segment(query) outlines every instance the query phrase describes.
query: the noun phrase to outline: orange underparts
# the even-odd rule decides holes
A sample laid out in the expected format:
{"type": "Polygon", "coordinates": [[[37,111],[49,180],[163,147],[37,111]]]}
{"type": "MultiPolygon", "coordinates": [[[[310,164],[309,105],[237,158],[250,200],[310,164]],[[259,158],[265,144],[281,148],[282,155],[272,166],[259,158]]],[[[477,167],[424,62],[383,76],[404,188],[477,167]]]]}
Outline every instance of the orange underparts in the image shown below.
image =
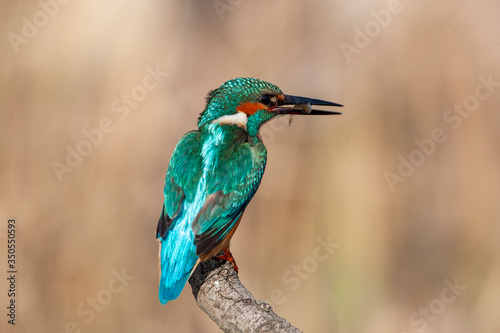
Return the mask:
{"type": "Polygon", "coordinates": [[[253,102],[246,102],[246,103],[239,105],[236,109],[237,111],[245,113],[248,116],[250,116],[254,114],[259,110],[265,109],[267,110],[268,108],[264,105],[260,103],[256,102],[252,103],[253,102]]]}
{"type": "Polygon", "coordinates": [[[201,262],[213,257],[225,260],[230,262],[233,266],[236,272],[238,272],[238,267],[229,249],[230,245],[230,241],[238,226],[240,222],[243,215],[242,213],[238,219],[235,224],[222,241],[206,254],[200,256],[201,262]]]}

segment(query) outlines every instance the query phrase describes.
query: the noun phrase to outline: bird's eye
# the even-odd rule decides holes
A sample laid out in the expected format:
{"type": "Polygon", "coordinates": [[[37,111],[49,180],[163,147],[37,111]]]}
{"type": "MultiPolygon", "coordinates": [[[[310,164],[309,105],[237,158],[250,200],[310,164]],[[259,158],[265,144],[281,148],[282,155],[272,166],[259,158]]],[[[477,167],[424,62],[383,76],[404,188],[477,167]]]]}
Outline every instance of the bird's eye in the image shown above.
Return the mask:
{"type": "Polygon", "coordinates": [[[260,98],[260,102],[265,105],[268,106],[275,106],[277,103],[277,97],[272,95],[267,94],[263,94],[260,98]]]}

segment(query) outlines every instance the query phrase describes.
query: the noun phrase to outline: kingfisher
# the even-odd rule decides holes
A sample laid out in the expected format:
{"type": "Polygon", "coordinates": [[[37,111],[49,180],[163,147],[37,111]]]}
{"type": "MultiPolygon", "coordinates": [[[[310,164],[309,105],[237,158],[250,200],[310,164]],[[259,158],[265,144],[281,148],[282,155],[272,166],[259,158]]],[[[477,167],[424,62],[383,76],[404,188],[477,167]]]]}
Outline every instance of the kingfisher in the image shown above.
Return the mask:
{"type": "Polygon", "coordinates": [[[156,236],[159,242],[159,270],[160,274],[159,293],[160,302],[164,304],[178,297],[198,263],[214,257],[230,261],[237,273],[238,268],[230,251],[230,242],[242,218],[244,211],[258,189],[266,166],[267,151],[259,131],[261,126],[274,118],[285,115],[335,115],[339,112],[312,109],[314,105],[342,107],[342,105],[327,101],[284,94],[276,85],[256,78],[237,78],[228,81],[207,94],[205,108],[198,118],[198,129],[190,131],[180,138],[173,152],[166,175],[162,211],[157,225],[156,236]]]}

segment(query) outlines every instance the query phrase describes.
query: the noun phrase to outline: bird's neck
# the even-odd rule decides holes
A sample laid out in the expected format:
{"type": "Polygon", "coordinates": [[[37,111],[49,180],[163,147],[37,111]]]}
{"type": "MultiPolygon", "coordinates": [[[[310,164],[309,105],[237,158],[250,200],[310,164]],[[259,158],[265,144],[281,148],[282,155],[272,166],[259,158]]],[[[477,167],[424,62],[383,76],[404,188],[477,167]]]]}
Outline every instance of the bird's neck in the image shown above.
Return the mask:
{"type": "Polygon", "coordinates": [[[244,122],[243,118],[240,123],[230,123],[222,121],[216,121],[212,122],[200,128],[201,132],[210,137],[210,139],[215,146],[216,146],[228,143],[248,142],[252,144],[261,141],[257,133],[255,135],[251,135],[247,130],[246,123],[246,117],[244,122]]]}

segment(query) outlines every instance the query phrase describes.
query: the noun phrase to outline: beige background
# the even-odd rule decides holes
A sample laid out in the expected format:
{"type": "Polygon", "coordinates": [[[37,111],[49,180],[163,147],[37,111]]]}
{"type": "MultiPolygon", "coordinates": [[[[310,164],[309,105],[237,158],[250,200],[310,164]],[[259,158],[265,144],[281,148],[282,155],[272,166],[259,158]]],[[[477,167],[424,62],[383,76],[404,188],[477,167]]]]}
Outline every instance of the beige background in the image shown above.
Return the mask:
{"type": "Polygon", "coordinates": [[[197,308],[188,285],[178,300],[161,307],[157,297],[157,245],[153,234],[161,207],[164,175],[175,144],[182,134],[194,128],[207,91],[234,77],[250,76],[268,80],[290,94],[326,99],[345,104],[344,115],[330,118],[296,117],[289,128],[283,121],[267,125],[263,131],[269,154],[268,167],[262,183],[233,240],[232,249],[240,268],[240,278],[257,298],[269,300],[274,289],[284,292],[275,310],[305,332],[435,332],[499,332],[500,266],[500,194],[499,85],[486,91],[478,77],[500,82],[500,4],[496,1],[409,1],[312,1],[72,1],[65,4],[44,0],[1,2],[0,83],[1,137],[0,247],[1,327],[9,332],[112,332],[218,332],[218,328],[197,308]],[[18,313],[16,328],[6,325],[6,229],[9,216],[17,219],[18,313]],[[64,164],[69,149],[91,149],[60,181],[53,169],[54,162],[64,164]],[[397,173],[401,157],[422,163],[391,187],[385,173],[397,173]],[[149,68],[168,73],[154,89],[140,90],[149,68]],[[322,262],[314,259],[319,238],[339,244],[322,262]],[[86,146],[84,131],[93,131],[103,123],[108,130],[97,145],[86,146]],[[441,138],[428,155],[419,152],[415,140],[429,140],[437,128],[441,138]],[[121,97],[142,91],[148,94],[126,113],[121,97]],[[340,45],[356,47],[355,37],[367,27],[371,37],[357,37],[357,51],[346,58],[340,45]],[[444,280],[466,286],[453,300],[444,280]],[[463,116],[454,113],[452,106],[470,103],[463,116]],[[86,304],[96,297],[105,303],[98,311],[86,304]],[[123,271],[132,279],[120,284],[114,275],[123,271]],[[429,319],[423,321],[418,309],[431,306],[429,319]],[[299,276],[291,270],[294,265],[310,270],[299,276]],[[474,105],[476,88],[484,98],[474,105]]]}

